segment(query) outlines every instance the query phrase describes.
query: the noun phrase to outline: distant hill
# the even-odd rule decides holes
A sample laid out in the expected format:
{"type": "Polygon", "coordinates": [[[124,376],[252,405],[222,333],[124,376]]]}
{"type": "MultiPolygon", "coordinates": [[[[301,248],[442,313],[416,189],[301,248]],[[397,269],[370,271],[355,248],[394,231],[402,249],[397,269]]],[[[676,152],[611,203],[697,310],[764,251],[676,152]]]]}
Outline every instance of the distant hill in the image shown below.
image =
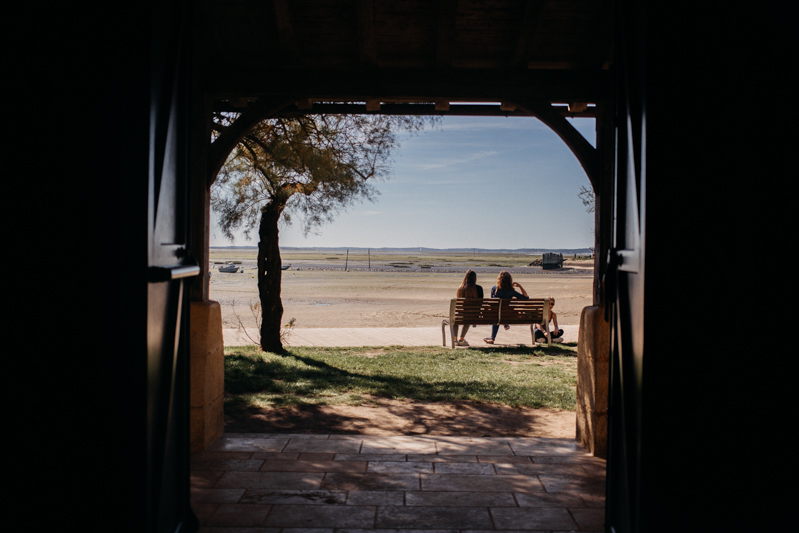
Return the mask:
{"type": "MultiPolygon", "coordinates": [[[[593,253],[589,248],[567,249],[539,248],[505,249],[461,248],[449,248],[443,249],[437,248],[415,247],[395,248],[389,247],[377,248],[355,247],[285,247],[281,246],[280,249],[284,251],[316,251],[325,252],[362,251],[372,250],[378,252],[400,252],[407,253],[411,252],[450,253],[507,253],[526,254],[561,253],[565,255],[584,255],[593,253]]],[[[211,249],[257,249],[257,246],[212,246],[211,249]]]]}

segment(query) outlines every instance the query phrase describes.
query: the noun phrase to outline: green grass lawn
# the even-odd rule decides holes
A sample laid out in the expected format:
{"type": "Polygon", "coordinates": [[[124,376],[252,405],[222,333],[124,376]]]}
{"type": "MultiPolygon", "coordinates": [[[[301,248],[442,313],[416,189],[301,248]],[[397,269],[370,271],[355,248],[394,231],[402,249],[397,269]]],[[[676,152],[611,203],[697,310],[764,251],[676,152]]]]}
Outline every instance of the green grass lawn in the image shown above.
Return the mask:
{"type": "Polygon", "coordinates": [[[290,348],[285,356],[265,353],[255,346],[225,347],[225,410],[316,404],[360,404],[372,401],[371,397],[433,401],[469,400],[517,406],[557,408],[574,411],[576,407],[576,381],[577,353],[576,342],[545,348],[477,348],[453,350],[439,347],[290,348]]]}

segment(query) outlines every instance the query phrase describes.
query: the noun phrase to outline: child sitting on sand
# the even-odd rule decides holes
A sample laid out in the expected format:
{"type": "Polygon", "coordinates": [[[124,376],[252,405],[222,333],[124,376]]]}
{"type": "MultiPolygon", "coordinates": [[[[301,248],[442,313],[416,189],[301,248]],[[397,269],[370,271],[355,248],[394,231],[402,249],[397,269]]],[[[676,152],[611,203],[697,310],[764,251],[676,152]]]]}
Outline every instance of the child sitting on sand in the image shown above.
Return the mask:
{"type": "MultiPolygon", "coordinates": [[[[552,342],[562,342],[564,338],[562,338],[564,331],[558,328],[557,316],[555,312],[552,310],[555,304],[555,298],[550,298],[550,320],[554,325],[554,329],[549,333],[552,337],[552,342]]],[[[543,328],[544,324],[534,324],[534,334],[536,342],[546,342],[547,338],[546,334],[543,328]]]]}

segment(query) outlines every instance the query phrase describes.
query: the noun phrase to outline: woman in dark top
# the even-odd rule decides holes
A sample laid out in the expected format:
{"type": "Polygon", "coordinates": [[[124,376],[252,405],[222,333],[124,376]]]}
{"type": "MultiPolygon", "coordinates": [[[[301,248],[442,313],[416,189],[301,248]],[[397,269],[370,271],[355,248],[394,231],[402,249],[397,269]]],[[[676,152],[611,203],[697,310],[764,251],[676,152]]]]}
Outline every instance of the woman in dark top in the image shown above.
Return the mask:
{"type": "MultiPolygon", "coordinates": [[[[510,273],[506,271],[501,271],[498,276],[497,283],[491,290],[491,298],[517,298],[523,300],[528,300],[529,298],[524,288],[518,283],[512,281],[512,277],[510,273]],[[513,287],[518,287],[521,293],[517,292],[513,287]]],[[[499,329],[499,325],[492,325],[492,333],[490,338],[484,338],[484,343],[493,344],[499,329]]],[[[505,326],[507,330],[509,326],[505,326]]]]}
{"type": "MultiPolygon", "coordinates": [[[[473,270],[468,270],[461,285],[457,290],[457,298],[483,298],[483,288],[476,284],[476,274],[473,270]]],[[[469,346],[464,337],[471,325],[462,325],[462,329],[460,337],[455,344],[459,346],[469,346]]],[[[457,337],[458,326],[456,324],[455,329],[455,336],[457,337]]]]}

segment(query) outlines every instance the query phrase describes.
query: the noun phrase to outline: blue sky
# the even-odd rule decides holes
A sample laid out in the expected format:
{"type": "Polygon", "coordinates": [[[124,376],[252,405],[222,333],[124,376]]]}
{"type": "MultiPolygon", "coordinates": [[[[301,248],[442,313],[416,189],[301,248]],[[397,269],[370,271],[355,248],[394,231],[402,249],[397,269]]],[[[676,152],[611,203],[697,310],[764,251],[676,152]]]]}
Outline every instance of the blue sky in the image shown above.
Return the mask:
{"type": "MultiPolygon", "coordinates": [[[[318,228],[317,234],[303,236],[299,223],[280,227],[280,246],[334,247],[529,248],[582,248],[593,246],[593,214],[587,213],[578,195],[581,186],[590,187],[588,179],[576,158],[554,132],[535,118],[473,117],[444,117],[439,127],[414,136],[402,135],[400,148],[394,154],[394,178],[375,184],[380,193],[375,202],[363,202],[338,215],[332,223],[318,228]]],[[[257,245],[257,231],[252,242],[239,237],[232,243],[219,231],[212,211],[211,246],[257,245]]],[[[595,119],[571,119],[572,124],[595,145],[595,119]]]]}

